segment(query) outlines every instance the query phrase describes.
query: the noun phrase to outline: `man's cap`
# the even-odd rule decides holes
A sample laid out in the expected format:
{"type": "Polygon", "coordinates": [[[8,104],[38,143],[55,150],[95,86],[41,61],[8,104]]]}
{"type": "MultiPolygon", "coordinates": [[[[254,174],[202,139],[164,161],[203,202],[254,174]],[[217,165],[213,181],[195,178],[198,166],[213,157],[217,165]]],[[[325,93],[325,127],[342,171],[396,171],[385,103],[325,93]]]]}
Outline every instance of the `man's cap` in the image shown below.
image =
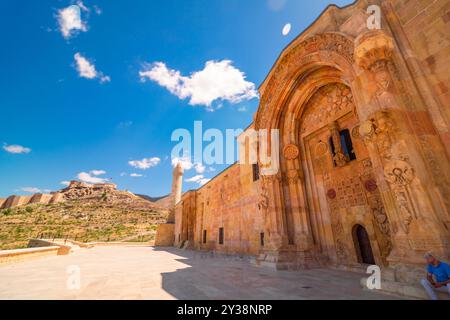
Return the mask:
{"type": "Polygon", "coordinates": [[[434,256],[431,252],[428,252],[424,254],[424,258],[426,259],[431,258],[435,257],[434,256]]]}

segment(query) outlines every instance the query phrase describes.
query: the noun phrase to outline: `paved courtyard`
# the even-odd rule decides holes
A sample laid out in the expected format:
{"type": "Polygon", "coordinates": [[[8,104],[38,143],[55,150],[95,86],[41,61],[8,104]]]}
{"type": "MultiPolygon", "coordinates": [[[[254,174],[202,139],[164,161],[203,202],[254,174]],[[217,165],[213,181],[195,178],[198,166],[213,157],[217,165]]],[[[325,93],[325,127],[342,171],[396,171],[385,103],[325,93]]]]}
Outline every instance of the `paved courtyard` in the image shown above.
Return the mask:
{"type": "Polygon", "coordinates": [[[67,256],[48,257],[0,267],[0,299],[379,299],[394,299],[390,296],[361,289],[359,283],[362,275],[348,272],[329,270],[312,270],[297,272],[275,271],[271,269],[256,267],[249,262],[238,258],[213,257],[209,254],[168,248],[134,247],[100,247],[89,249],[81,249],[67,256]],[[80,270],[80,289],[69,289],[75,279],[77,270],[80,270]]]}

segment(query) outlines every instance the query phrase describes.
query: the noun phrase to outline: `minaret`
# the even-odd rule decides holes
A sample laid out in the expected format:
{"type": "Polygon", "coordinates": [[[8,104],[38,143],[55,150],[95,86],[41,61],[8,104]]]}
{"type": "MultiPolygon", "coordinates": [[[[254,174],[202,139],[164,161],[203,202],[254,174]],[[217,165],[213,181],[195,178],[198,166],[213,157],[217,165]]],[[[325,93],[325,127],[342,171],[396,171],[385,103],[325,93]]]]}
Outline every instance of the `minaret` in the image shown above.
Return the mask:
{"type": "Polygon", "coordinates": [[[157,231],[155,241],[155,246],[160,247],[166,247],[174,245],[175,237],[175,206],[181,201],[182,195],[182,182],[184,170],[180,162],[175,167],[173,171],[173,177],[171,197],[173,197],[173,206],[170,208],[168,217],[167,219],[167,223],[159,225],[157,231]]]}
{"type": "Polygon", "coordinates": [[[175,166],[175,167],[173,171],[172,194],[174,199],[174,203],[173,204],[174,206],[178,204],[181,200],[182,194],[182,185],[184,170],[180,162],[175,166]]]}

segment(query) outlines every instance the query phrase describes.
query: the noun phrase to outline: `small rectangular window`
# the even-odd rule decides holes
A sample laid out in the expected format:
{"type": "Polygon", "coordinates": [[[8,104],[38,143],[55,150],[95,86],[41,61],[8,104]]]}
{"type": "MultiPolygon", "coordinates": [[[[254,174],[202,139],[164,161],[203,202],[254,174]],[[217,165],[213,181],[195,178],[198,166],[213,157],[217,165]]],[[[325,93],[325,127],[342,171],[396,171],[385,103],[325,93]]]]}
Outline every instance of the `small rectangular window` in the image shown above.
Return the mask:
{"type": "MultiPolygon", "coordinates": [[[[347,129],[344,130],[339,132],[340,136],[340,141],[341,149],[343,154],[347,159],[348,162],[355,160],[356,160],[356,155],[353,148],[353,143],[351,139],[350,131],[347,129]]],[[[331,153],[333,157],[333,162],[336,167],[338,163],[334,160],[337,152],[336,149],[337,149],[335,145],[332,137],[330,137],[329,142],[330,143],[331,153]]]]}
{"type": "Polygon", "coordinates": [[[219,228],[219,244],[222,245],[224,244],[224,228],[219,228]]]}
{"type": "Polygon", "coordinates": [[[253,180],[254,182],[259,180],[260,177],[259,172],[259,166],[257,163],[252,165],[253,173],[253,180]]]}
{"type": "Polygon", "coordinates": [[[341,138],[341,143],[344,153],[349,159],[351,161],[356,160],[356,155],[353,148],[353,143],[351,138],[350,131],[346,129],[340,132],[341,138]]]}
{"type": "Polygon", "coordinates": [[[207,230],[204,230],[203,233],[203,244],[206,244],[207,240],[207,230]]]}
{"type": "Polygon", "coordinates": [[[260,243],[261,247],[264,247],[265,243],[264,242],[265,239],[264,238],[265,234],[264,233],[260,233],[260,243]]]}

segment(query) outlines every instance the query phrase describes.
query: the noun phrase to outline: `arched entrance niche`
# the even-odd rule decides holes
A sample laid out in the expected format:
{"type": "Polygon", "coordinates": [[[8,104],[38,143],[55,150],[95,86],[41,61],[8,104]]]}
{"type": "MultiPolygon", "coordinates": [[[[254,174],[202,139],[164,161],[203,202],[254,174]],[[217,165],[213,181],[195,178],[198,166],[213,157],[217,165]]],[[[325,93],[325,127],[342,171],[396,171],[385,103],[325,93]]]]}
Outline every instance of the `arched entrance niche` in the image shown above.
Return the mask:
{"type": "Polygon", "coordinates": [[[353,242],[351,228],[357,219],[378,224],[376,237],[381,239],[383,250],[376,250],[377,256],[387,256],[389,249],[389,230],[387,218],[377,189],[372,187],[374,179],[371,170],[371,163],[363,142],[357,139],[359,120],[356,107],[357,102],[352,89],[355,77],[353,66],[353,40],[338,33],[326,33],[309,38],[287,50],[277,63],[262,87],[262,97],[255,123],[255,129],[280,129],[280,169],[277,175],[263,177],[261,196],[269,202],[265,215],[267,233],[270,243],[266,251],[297,252],[288,257],[301,257],[297,264],[317,260],[347,265],[358,262],[354,250],[350,250],[353,242]],[[375,219],[375,210],[383,218],[375,219]],[[346,196],[351,188],[353,196],[346,196]],[[364,188],[365,183],[373,188],[364,188]]]}
{"type": "Polygon", "coordinates": [[[375,265],[375,260],[369,236],[366,229],[361,225],[358,224],[353,227],[353,237],[355,248],[359,263],[366,264],[375,265]]]}

